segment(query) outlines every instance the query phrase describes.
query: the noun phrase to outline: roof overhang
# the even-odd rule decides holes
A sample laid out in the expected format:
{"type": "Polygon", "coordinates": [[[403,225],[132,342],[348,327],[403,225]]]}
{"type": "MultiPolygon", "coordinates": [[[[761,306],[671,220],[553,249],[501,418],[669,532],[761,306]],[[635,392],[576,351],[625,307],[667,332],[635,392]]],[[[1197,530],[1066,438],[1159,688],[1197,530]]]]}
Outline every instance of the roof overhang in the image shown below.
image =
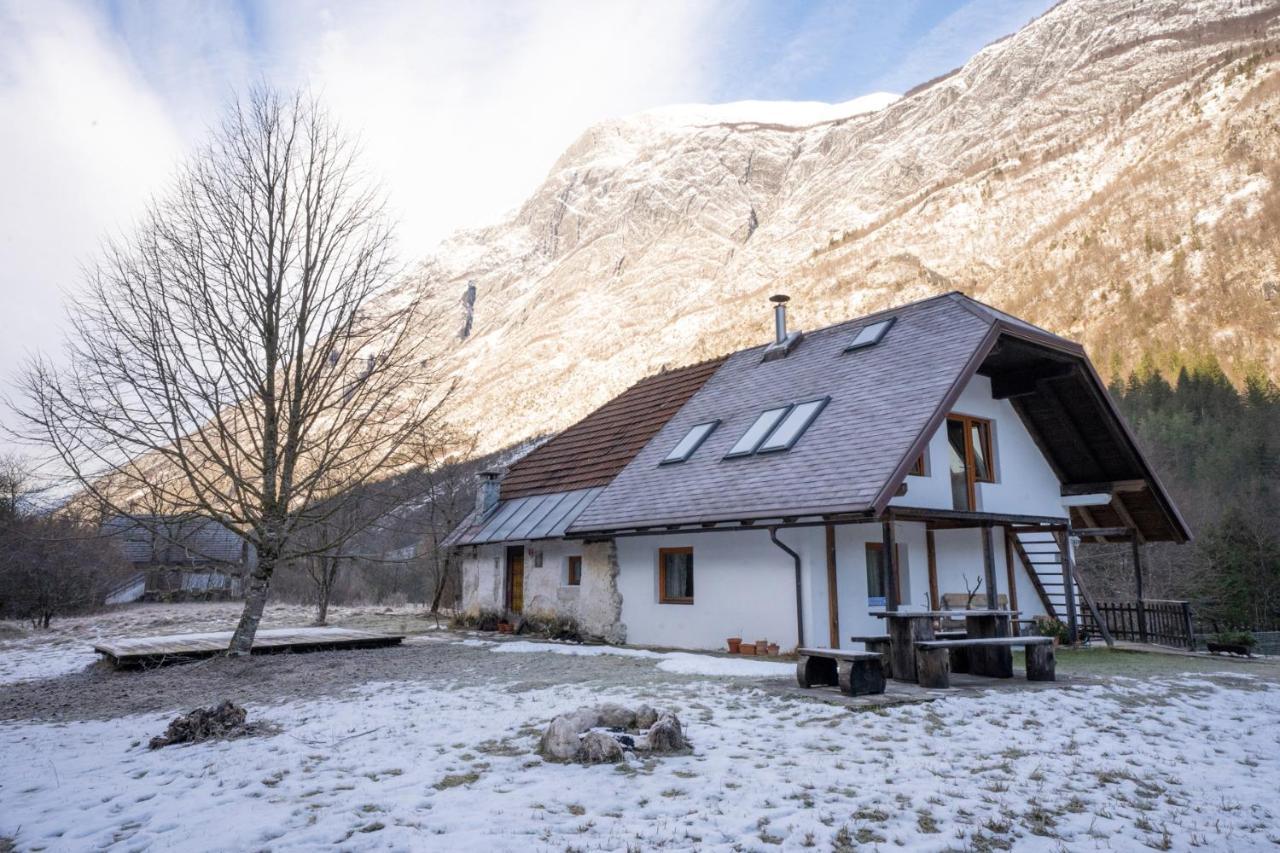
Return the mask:
{"type": "MultiPolygon", "coordinates": [[[[1111,497],[1105,504],[1069,507],[1073,525],[1086,528],[1129,528],[1142,541],[1187,542],[1192,533],[1140,448],[1082,347],[1074,343],[1034,329],[997,320],[944,400],[874,502],[877,515],[885,512],[913,464],[942,423],[973,376],[981,374],[992,380],[993,396],[1010,402],[1063,486],[1063,496],[1104,493],[1111,497]]],[[[1119,542],[1122,537],[1098,537],[1119,542]]]]}

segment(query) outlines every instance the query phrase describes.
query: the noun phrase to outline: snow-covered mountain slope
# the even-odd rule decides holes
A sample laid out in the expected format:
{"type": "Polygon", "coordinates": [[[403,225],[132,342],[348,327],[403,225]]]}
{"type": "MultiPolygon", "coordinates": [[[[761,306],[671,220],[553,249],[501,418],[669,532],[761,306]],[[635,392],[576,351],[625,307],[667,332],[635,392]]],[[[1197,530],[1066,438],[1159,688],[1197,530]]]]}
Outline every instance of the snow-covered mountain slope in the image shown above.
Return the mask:
{"type": "Polygon", "coordinates": [[[813,328],[895,303],[956,288],[1086,344],[1103,371],[1126,369],[1146,355],[1167,366],[1182,355],[1215,352],[1235,375],[1259,367],[1280,376],[1280,2],[1259,0],[1066,0],[1019,32],[982,50],[957,72],[895,98],[878,95],[841,105],[743,103],[716,107],[675,107],[590,127],[561,157],[537,191],[506,222],[452,236],[423,264],[413,283],[427,286],[447,320],[445,366],[460,382],[450,410],[458,423],[479,432],[483,451],[567,425],[647,373],[769,339],[768,293],[789,292],[794,326],[813,328]]]}

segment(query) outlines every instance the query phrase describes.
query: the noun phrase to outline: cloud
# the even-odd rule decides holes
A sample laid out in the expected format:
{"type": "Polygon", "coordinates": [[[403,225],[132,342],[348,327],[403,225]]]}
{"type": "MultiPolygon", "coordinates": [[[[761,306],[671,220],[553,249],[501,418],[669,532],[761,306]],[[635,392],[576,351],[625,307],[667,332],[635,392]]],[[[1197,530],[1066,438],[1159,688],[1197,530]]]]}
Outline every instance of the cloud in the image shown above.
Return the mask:
{"type": "Polygon", "coordinates": [[[459,4],[447,6],[385,4],[335,7],[271,6],[270,37],[298,80],[308,81],[345,123],[361,131],[369,166],[384,178],[401,219],[403,249],[416,256],[457,226],[486,224],[527,197],[566,146],[593,122],[678,100],[706,97],[712,85],[704,43],[715,22],[712,6],[704,4],[656,4],[633,1],[601,3],[459,4]]]}
{"type": "Polygon", "coordinates": [[[0,372],[11,374],[31,350],[57,348],[64,290],[78,281],[81,264],[90,259],[106,233],[124,228],[141,210],[149,194],[161,187],[182,149],[181,140],[161,101],[150,93],[99,20],[82,9],[57,3],[0,6],[0,127],[0,185],[5,189],[0,208],[0,299],[4,306],[0,344],[0,372]]]}
{"type": "Polygon", "coordinates": [[[330,3],[319,0],[281,0],[263,4],[117,2],[108,7],[56,2],[0,2],[0,187],[0,298],[5,306],[0,355],[0,394],[25,354],[36,349],[57,354],[64,292],[75,289],[106,235],[126,232],[151,195],[159,191],[236,91],[260,80],[286,88],[308,85],[326,101],[339,122],[362,138],[368,171],[382,179],[401,224],[403,257],[413,261],[456,227],[489,223],[532,191],[564,148],[592,122],[672,102],[705,99],[712,89],[711,33],[718,19],[712,3],[578,2],[463,4],[402,2],[330,3]]]}

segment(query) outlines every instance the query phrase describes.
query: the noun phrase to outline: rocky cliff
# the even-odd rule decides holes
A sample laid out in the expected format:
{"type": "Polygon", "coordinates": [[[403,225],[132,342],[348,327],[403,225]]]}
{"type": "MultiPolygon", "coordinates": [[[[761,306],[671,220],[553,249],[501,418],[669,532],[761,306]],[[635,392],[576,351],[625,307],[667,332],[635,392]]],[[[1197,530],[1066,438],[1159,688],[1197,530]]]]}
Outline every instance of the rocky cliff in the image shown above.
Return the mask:
{"type": "Polygon", "coordinates": [[[767,294],[789,292],[794,326],[813,328],[896,303],[955,288],[1086,344],[1103,373],[1127,369],[1146,356],[1163,366],[1211,352],[1236,376],[1255,369],[1280,373],[1280,3],[1243,0],[1066,0],[1017,33],[982,50],[961,69],[896,98],[875,96],[841,105],[747,104],[662,110],[591,127],[561,157],[537,191],[503,223],[451,237],[423,264],[410,286],[425,285],[443,316],[444,364],[459,383],[451,414],[490,450],[570,423],[649,372],[766,341],[771,333],[767,294]]]}

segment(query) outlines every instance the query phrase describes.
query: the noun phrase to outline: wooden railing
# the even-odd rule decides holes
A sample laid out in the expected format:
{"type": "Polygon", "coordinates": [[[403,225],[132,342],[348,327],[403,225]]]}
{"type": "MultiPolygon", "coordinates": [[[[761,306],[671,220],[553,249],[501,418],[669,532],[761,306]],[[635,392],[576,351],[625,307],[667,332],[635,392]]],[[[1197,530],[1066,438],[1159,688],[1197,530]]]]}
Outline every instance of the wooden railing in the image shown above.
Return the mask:
{"type": "MultiPolygon", "coordinates": [[[[1195,639],[1190,602],[1146,599],[1139,601],[1097,601],[1096,607],[1107,628],[1115,639],[1194,649],[1195,639]]],[[[1083,627],[1086,634],[1101,635],[1091,612],[1085,611],[1083,627]]]]}

